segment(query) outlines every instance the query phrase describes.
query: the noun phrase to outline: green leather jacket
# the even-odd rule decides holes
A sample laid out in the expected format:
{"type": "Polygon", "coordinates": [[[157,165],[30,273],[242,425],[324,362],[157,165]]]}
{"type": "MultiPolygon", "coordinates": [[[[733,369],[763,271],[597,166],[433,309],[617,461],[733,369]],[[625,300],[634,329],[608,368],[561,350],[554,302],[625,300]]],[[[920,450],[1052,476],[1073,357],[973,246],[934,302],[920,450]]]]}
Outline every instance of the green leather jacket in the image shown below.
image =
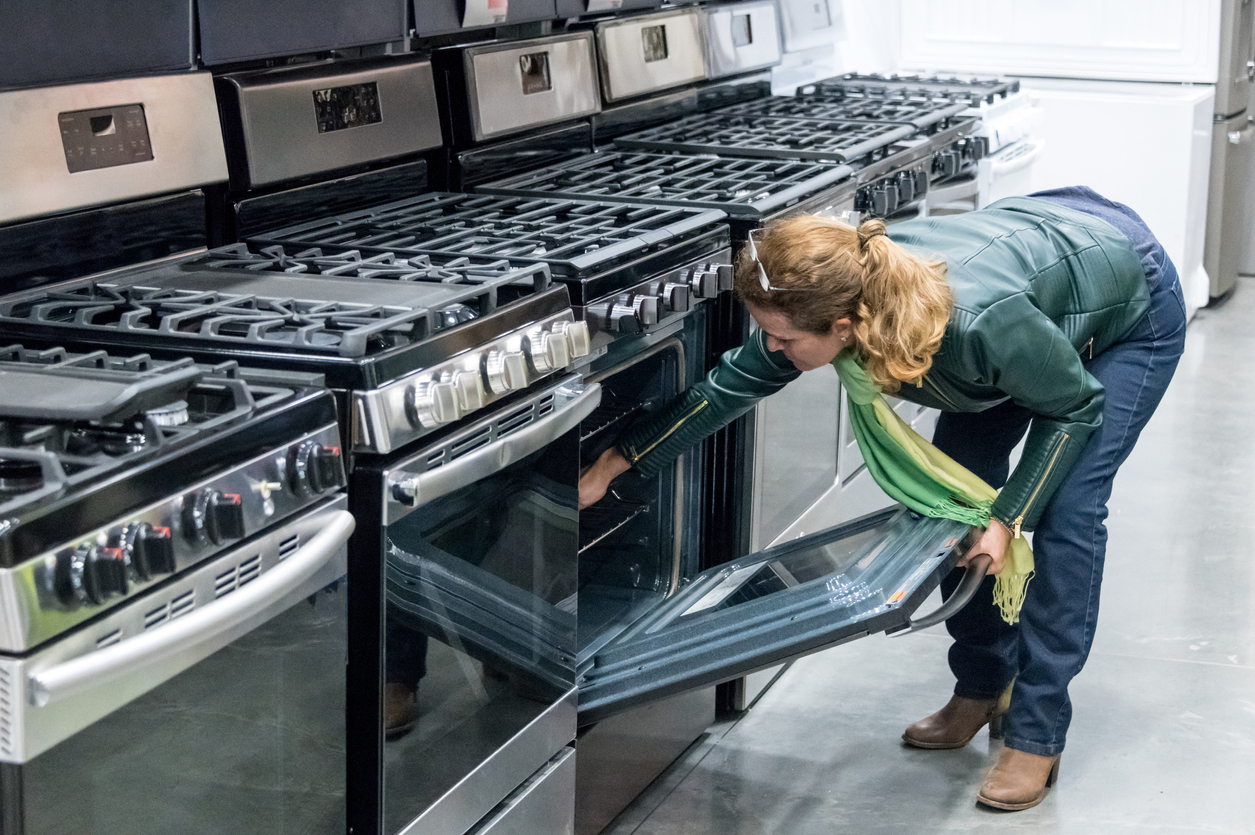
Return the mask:
{"type": "MultiPolygon", "coordinates": [[[[1149,292],[1140,262],[1127,238],[1106,222],[1040,198],[1007,198],[977,212],[901,223],[889,228],[889,238],[921,254],[943,257],[956,302],[932,368],[919,386],[903,385],[898,397],[944,411],[978,412],[1010,399],[1033,414],[1024,454],[993,505],[993,514],[1012,530],[1032,530],[1049,500],[1102,419],[1104,389],[1083,364],[1128,333],[1149,308],[1149,292]]],[[[760,399],[777,391],[800,374],[781,353],[768,351],[760,331],[744,345],[724,354],[718,366],[664,409],[635,423],[619,441],[619,449],[634,467],[646,474],[655,473],[688,447],[746,412],[760,399]]]]}

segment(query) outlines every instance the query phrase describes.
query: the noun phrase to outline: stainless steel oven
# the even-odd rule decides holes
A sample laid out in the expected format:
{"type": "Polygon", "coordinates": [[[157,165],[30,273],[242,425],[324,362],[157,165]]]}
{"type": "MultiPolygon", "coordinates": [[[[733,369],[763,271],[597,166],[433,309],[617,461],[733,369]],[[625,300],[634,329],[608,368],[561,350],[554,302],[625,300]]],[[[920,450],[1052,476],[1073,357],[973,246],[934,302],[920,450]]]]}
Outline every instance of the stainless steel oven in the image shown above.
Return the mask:
{"type": "Polygon", "coordinates": [[[357,506],[374,508],[358,514],[360,548],[376,547],[386,575],[385,668],[389,683],[417,690],[417,718],[414,728],[383,748],[382,831],[386,833],[461,833],[497,812],[511,820],[544,818],[544,825],[530,831],[571,832],[573,816],[573,749],[576,727],[576,674],[580,531],[577,504],[581,421],[597,408],[602,391],[570,375],[527,393],[400,456],[378,461],[359,459],[354,485],[357,506]],[[527,788],[527,799],[497,808],[518,786],[527,788]]]}

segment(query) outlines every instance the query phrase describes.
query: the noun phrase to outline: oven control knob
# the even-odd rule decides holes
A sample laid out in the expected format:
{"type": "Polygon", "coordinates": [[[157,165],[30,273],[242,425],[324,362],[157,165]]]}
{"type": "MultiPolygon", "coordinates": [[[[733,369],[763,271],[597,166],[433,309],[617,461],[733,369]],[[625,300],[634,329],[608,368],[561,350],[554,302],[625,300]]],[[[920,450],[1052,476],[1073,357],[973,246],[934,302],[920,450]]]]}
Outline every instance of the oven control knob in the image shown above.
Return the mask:
{"type": "Polygon", "coordinates": [[[917,168],[912,173],[914,181],[914,189],[916,197],[922,197],[927,194],[929,187],[929,175],[927,171],[921,168],[917,168]]]}
{"type": "Polygon", "coordinates": [[[633,310],[639,323],[643,327],[648,327],[658,323],[659,317],[659,298],[651,296],[637,296],[633,301],[633,310]]]}
{"type": "Polygon", "coordinates": [[[619,302],[606,302],[588,307],[588,312],[594,319],[603,331],[611,333],[631,334],[640,333],[641,325],[632,306],[619,302]]]}
{"type": "Polygon", "coordinates": [[[476,371],[454,371],[449,380],[455,391],[459,406],[464,414],[478,409],[485,405],[486,396],[481,375],[476,371]]]}
{"type": "Polygon", "coordinates": [[[896,211],[898,204],[898,190],[891,184],[883,183],[874,189],[871,195],[871,210],[875,215],[886,216],[896,211]]]}
{"type": "Polygon", "coordinates": [[[340,447],[325,447],[315,442],[307,441],[289,449],[287,460],[288,487],[299,497],[306,497],[344,486],[347,482],[340,447]]]}
{"type": "Polygon", "coordinates": [[[54,568],[53,587],[58,598],[65,604],[103,603],[112,595],[126,595],[129,587],[124,554],[120,548],[82,545],[57,555],[54,568]]]}
{"type": "Polygon", "coordinates": [[[708,299],[716,297],[720,291],[718,271],[712,267],[710,268],[696,268],[691,271],[688,280],[694,296],[700,299],[708,299]]]}
{"type": "Polygon", "coordinates": [[[224,494],[218,491],[208,491],[206,511],[207,529],[209,537],[215,544],[220,544],[224,541],[243,538],[245,534],[245,526],[244,509],[241,496],[237,494],[224,494]]]}
{"type": "Polygon", "coordinates": [[[720,264],[715,266],[719,279],[719,289],[721,292],[726,291],[732,291],[734,284],[734,268],[732,264],[720,264]]]}
{"type": "Polygon", "coordinates": [[[416,420],[423,427],[429,429],[458,420],[463,415],[458,401],[457,392],[452,382],[436,381],[427,381],[419,383],[410,389],[410,403],[411,420],[416,420]]]}
{"type": "Polygon", "coordinates": [[[485,358],[484,369],[490,390],[495,394],[502,394],[525,387],[527,383],[526,361],[522,352],[493,350],[485,358]]]}
{"type": "Polygon", "coordinates": [[[894,179],[902,204],[908,203],[915,199],[915,180],[910,172],[901,172],[894,177],[894,179]]]}
{"type": "Polygon", "coordinates": [[[564,334],[540,330],[530,334],[525,344],[529,358],[536,371],[542,374],[558,368],[563,368],[570,363],[570,350],[564,334]]]}
{"type": "Polygon", "coordinates": [[[158,528],[146,523],[138,526],[133,526],[127,537],[131,565],[141,579],[148,580],[157,575],[173,573],[176,569],[176,560],[172,537],[169,528],[163,527],[158,528]]]}
{"type": "Polygon", "coordinates": [[[583,357],[589,355],[591,348],[591,339],[588,324],[583,320],[569,322],[565,321],[556,322],[551,329],[553,334],[562,336],[566,341],[569,354],[572,359],[583,357]]]}
{"type": "Polygon", "coordinates": [[[659,297],[665,310],[676,313],[683,313],[689,311],[691,307],[690,287],[686,284],[663,282],[659,288],[659,297]]]}
{"type": "Polygon", "coordinates": [[[934,171],[938,172],[942,177],[947,178],[955,175],[958,171],[960,163],[960,155],[956,152],[952,150],[944,150],[935,154],[933,160],[933,165],[934,171]]]}
{"type": "Polygon", "coordinates": [[[311,486],[315,492],[320,493],[330,490],[344,487],[347,483],[340,447],[324,447],[314,443],[310,452],[310,461],[309,474],[311,486]]]}

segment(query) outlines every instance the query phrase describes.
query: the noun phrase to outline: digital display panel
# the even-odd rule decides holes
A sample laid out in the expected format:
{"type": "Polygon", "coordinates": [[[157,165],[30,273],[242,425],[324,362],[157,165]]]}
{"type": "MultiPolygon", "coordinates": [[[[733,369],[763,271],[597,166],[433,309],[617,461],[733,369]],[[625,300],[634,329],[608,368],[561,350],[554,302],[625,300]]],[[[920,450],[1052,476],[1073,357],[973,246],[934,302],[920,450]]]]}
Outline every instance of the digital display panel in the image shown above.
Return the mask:
{"type": "Polygon", "coordinates": [[[314,90],[313,95],[319,133],[327,133],[382,122],[382,116],[378,89],[375,81],[361,84],[314,90]]]}
{"type": "Polygon", "coordinates": [[[549,62],[549,55],[547,51],[519,55],[519,62],[522,75],[522,83],[524,95],[529,95],[552,90],[549,62]]]}
{"type": "Polygon", "coordinates": [[[643,44],[644,59],[647,63],[667,59],[668,53],[665,25],[643,27],[641,31],[643,44]]]}

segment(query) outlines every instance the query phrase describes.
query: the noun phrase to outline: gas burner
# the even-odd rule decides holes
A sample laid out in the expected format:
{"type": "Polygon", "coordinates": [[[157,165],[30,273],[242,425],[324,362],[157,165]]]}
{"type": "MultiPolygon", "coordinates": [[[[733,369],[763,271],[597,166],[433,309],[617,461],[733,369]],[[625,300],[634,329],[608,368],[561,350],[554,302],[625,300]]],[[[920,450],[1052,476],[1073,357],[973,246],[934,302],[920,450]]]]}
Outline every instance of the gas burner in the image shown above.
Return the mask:
{"type": "Polygon", "coordinates": [[[76,457],[100,456],[119,457],[140,453],[151,444],[160,444],[155,433],[150,437],[142,422],[134,422],[129,425],[121,426],[76,426],[69,429],[64,438],[64,451],[76,457]]]}

